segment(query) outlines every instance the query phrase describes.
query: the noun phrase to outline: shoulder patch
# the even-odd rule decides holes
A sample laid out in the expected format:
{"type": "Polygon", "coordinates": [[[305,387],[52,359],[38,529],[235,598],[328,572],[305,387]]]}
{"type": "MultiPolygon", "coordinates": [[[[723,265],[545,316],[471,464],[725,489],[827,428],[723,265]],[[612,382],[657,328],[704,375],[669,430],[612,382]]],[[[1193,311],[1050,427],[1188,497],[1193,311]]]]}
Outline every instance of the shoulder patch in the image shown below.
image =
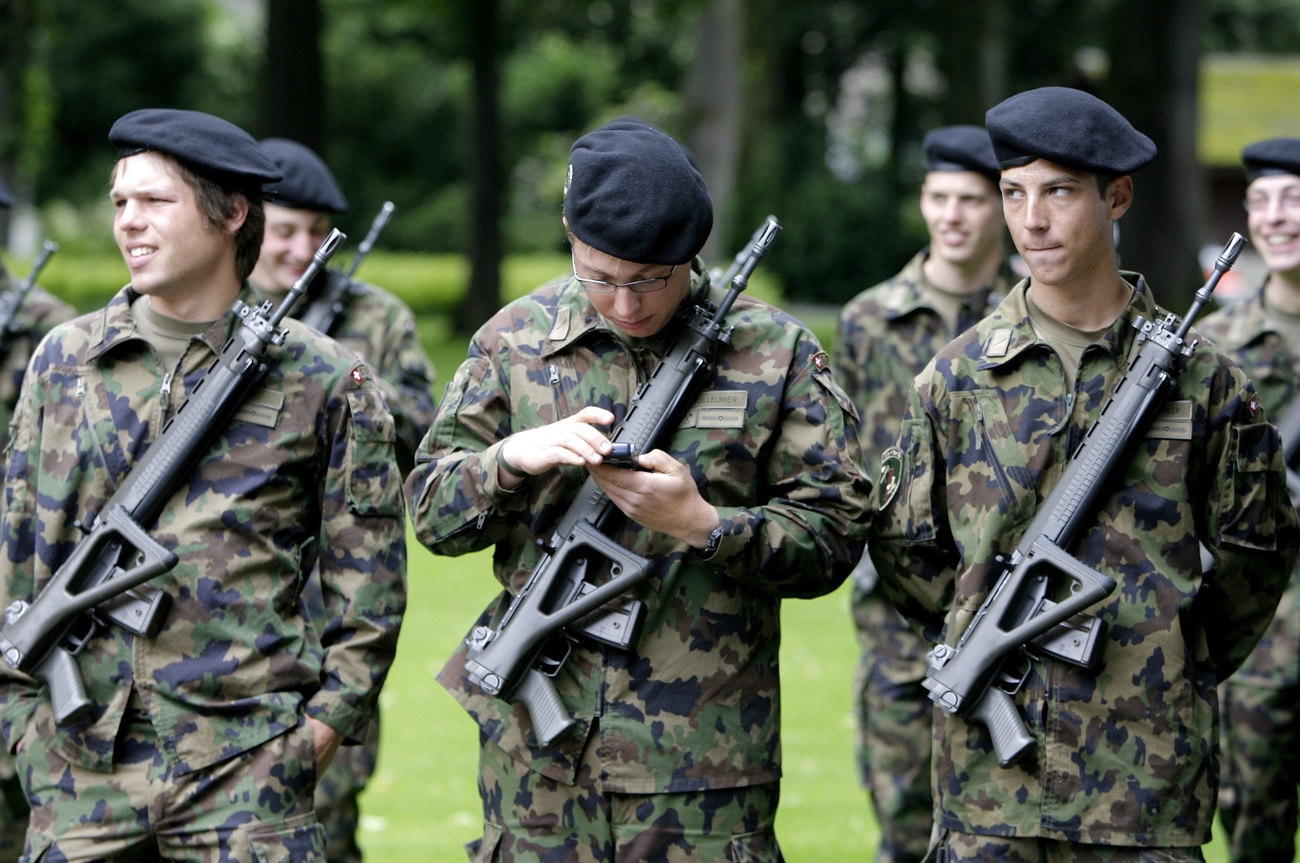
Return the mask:
{"type": "Polygon", "coordinates": [[[820,351],[814,355],[811,362],[817,372],[822,372],[829,368],[830,363],[828,354],[824,351],[820,351]]]}
{"type": "Polygon", "coordinates": [[[883,510],[892,502],[900,487],[903,461],[901,448],[892,446],[883,451],[880,469],[878,509],[883,510]]]}
{"type": "Polygon", "coordinates": [[[358,385],[362,385],[367,378],[366,368],[362,365],[356,365],[352,370],[350,374],[352,380],[358,385]]]}
{"type": "Polygon", "coordinates": [[[1251,419],[1257,419],[1260,413],[1262,406],[1258,395],[1252,392],[1249,395],[1247,402],[1247,406],[1251,413],[1251,419]]]}

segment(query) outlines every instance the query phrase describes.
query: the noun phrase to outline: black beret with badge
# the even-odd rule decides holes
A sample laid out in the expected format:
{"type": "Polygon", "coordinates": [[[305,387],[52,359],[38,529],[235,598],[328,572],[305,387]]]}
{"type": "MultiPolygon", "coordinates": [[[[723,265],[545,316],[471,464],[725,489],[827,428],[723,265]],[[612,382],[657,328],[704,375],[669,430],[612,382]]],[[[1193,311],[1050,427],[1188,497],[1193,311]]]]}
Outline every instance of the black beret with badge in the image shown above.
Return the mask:
{"type": "Polygon", "coordinates": [[[1098,174],[1120,176],[1133,173],[1151,162],[1156,154],[1155,144],[1145,135],[1138,131],[1115,109],[1103,101],[1081,90],[1063,87],[1043,87],[1012,96],[987,111],[986,124],[1000,168],[1021,166],[1040,158],[1067,167],[1098,174]]]}
{"type": "Polygon", "coordinates": [[[1242,161],[1247,183],[1261,176],[1275,174],[1288,174],[1300,176],[1300,138],[1283,137],[1265,140],[1248,145],[1242,151],[1242,161]]]}
{"type": "Polygon", "coordinates": [[[664,133],[638,120],[620,119],[580,137],[572,146],[565,183],[564,214],[570,232],[585,243],[616,258],[642,264],[683,264],[693,259],[706,242],[713,224],[713,207],[706,184],[684,147],[664,133]]]}
{"type": "Polygon", "coordinates": [[[933,129],[925,134],[922,144],[926,159],[928,171],[959,172],[976,172],[984,175],[996,183],[999,177],[999,167],[988,132],[983,127],[972,125],[949,125],[933,129]]]}
{"type": "Polygon", "coordinates": [[[0,179],[0,207],[7,207],[11,206],[13,202],[12,195],[2,179],[0,179]]]}
{"type": "Polygon", "coordinates": [[[301,143],[286,138],[269,138],[261,141],[259,145],[264,153],[282,173],[282,179],[265,187],[264,192],[269,201],[288,208],[343,214],[348,208],[347,201],[329,169],[319,155],[301,143]]]}
{"type": "Polygon", "coordinates": [[[264,184],[280,180],[281,172],[261,151],[253,137],[234,124],[206,113],[176,109],[142,109],[125,114],[112,125],[108,138],[123,157],[153,150],[172,156],[192,170],[226,189],[258,194],[264,184]]]}

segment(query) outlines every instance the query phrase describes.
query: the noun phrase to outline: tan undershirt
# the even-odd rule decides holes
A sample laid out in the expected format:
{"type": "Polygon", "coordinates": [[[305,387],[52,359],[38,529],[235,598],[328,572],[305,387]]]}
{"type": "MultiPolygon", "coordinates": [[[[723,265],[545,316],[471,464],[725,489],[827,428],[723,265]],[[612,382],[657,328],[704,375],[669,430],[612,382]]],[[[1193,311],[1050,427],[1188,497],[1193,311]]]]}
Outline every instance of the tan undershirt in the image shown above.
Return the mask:
{"type": "Polygon", "coordinates": [[[1112,325],[1108,325],[1096,331],[1084,331],[1070,325],[1050,315],[1035,304],[1031,289],[1026,295],[1030,321],[1038,337],[1059,355],[1064,366],[1069,390],[1073,392],[1082,355],[1086,348],[1100,340],[1112,325]]]}
{"type": "Polygon", "coordinates": [[[174,370],[193,337],[200,335],[212,326],[213,322],[192,322],[179,320],[162,314],[153,309],[149,297],[144,296],[130,306],[132,318],[140,335],[153,346],[159,354],[163,370],[174,370]]]}
{"type": "Polygon", "coordinates": [[[971,295],[952,292],[938,287],[927,281],[922,286],[922,292],[929,303],[940,317],[945,327],[945,332],[955,335],[956,324],[963,305],[971,295]]]}

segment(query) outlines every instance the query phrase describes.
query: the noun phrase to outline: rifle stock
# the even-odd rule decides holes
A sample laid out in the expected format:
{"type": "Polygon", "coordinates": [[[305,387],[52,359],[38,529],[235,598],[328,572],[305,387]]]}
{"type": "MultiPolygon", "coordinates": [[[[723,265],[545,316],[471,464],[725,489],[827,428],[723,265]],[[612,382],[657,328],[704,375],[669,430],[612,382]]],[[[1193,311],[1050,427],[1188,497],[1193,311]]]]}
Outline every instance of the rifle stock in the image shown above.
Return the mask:
{"type": "MultiPolygon", "coordinates": [[[[12,669],[37,677],[49,687],[56,720],[62,725],[79,720],[90,707],[74,656],[94,634],[97,623],[82,616],[94,610],[96,618],[104,605],[175,566],[178,557],[151,537],[144,526],[154,521],[183,479],[193,470],[245,397],[268,370],[262,359],[269,345],[282,345],[286,334],[276,328],[310,281],[337,249],[345,235],[335,230],[317,251],[310,266],[274,313],[267,302],[256,310],[237,300],[233,310],[242,322],[198,384],[89,527],[81,540],[32,603],[17,599],[4,611],[5,621],[0,630],[0,655],[12,669]]],[[[136,601],[145,605],[120,609],[110,618],[138,636],[151,637],[156,631],[167,608],[166,594],[156,591],[153,597],[136,601]]]]}
{"type": "MultiPolygon", "coordinates": [[[[1140,348],[1073,456],[1059,481],[1038,511],[1012,555],[995,559],[995,585],[954,648],[941,643],[930,652],[926,686],[932,700],[949,713],[982,722],[988,730],[1001,767],[1009,767],[1025,755],[1037,742],[1024,725],[1012,696],[1019,683],[1007,665],[1014,652],[1040,645],[1036,640],[1110,594],[1117,583],[1080,562],[1069,553],[1112,475],[1125,464],[1167,393],[1174,387],[1181,359],[1191,355],[1194,346],[1183,343],[1192,321],[1207,301],[1222,274],[1231,268],[1245,240],[1234,234],[1177,330],[1173,314],[1156,324],[1138,318],[1140,348]],[[1050,577],[1055,572],[1071,579],[1070,594],[1056,603],[1048,598],[1050,577]]],[[[1092,667],[1096,654],[1067,658],[1083,667],[1092,667]]]]}
{"type": "MultiPolygon", "coordinates": [[[[651,562],[623,548],[606,535],[619,512],[589,476],[555,530],[538,565],[495,626],[477,627],[468,638],[469,657],[465,666],[470,680],[484,692],[526,707],[539,745],[546,746],[574,723],[564,708],[551,678],[565,659],[547,661],[542,655],[551,637],[642,582],[652,571],[651,562]],[[601,562],[608,567],[610,579],[593,589],[586,581],[587,572],[601,562]],[[538,670],[539,664],[550,666],[550,675],[538,670]]],[[[615,444],[628,444],[632,463],[643,452],[666,446],[714,370],[717,347],[731,340],[722,322],[781,228],[774,217],[768,217],[753,237],[725,295],[714,310],[698,304],[684,333],[678,338],[647,381],[636,391],[625,418],[610,438],[615,444]]],[[[626,645],[635,637],[636,623],[626,626],[626,645]]]]}

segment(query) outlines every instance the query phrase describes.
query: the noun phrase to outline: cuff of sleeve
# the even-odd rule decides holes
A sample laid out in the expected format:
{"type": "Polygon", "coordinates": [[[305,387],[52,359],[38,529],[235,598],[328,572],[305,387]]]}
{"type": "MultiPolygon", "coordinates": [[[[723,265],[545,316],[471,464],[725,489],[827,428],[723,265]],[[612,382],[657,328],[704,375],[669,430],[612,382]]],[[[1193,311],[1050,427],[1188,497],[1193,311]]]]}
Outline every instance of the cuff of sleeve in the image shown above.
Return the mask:
{"type": "MultiPolygon", "coordinates": [[[[507,500],[521,496],[528,486],[527,479],[517,487],[507,489],[501,486],[498,481],[498,467],[509,474],[518,476],[520,472],[513,470],[501,456],[504,441],[499,441],[486,449],[480,457],[481,466],[484,471],[484,488],[490,497],[496,500],[507,500]]],[[[532,478],[525,474],[525,478],[532,478]]]]}
{"type": "Polygon", "coordinates": [[[369,714],[348,705],[340,698],[322,691],[312,698],[306,706],[306,714],[310,717],[322,722],[342,734],[348,744],[360,743],[364,738],[371,718],[369,714]]]}
{"type": "Polygon", "coordinates": [[[697,555],[700,559],[716,565],[721,565],[740,552],[748,542],[750,531],[749,518],[741,508],[717,507],[722,535],[715,552],[711,555],[705,556],[697,549],[697,555]]]}

